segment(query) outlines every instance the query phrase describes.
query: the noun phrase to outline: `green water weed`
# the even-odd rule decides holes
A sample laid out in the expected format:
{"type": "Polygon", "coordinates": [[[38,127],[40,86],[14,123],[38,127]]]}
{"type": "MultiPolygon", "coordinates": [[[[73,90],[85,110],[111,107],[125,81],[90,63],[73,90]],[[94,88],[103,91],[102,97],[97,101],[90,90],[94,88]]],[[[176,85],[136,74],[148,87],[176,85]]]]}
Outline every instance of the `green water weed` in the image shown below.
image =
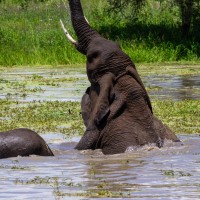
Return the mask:
{"type": "Polygon", "coordinates": [[[36,131],[41,133],[52,132],[59,132],[69,135],[67,136],[74,135],[79,135],[83,133],[84,126],[81,118],[80,109],[80,103],[76,102],[61,102],[57,101],[51,102],[40,102],[20,103],[20,104],[15,101],[5,100],[0,100],[2,111],[0,114],[0,117],[7,119],[5,120],[0,120],[0,130],[3,131],[21,127],[25,127],[30,128],[36,131]],[[66,128],[59,128],[59,125],[65,125],[66,128]],[[10,106],[14,104],[16,106],[10,106]]]}
{"type": "Polygon", "coordinates": [[[166,176],[169,177],[181,177],[188,176],[192,176],[192,174],[187,172],[172,170],[161,170],[161,173],[166,176]]]}
{"type": "Polygon", "coordinates": [[[154,100],[152,102],[154,113],[161,121],[167,125],[176,133],[191,133],[200,133],[200,122],[199,118],[200,114],[200,100],[185,100],[179,101],[165,100],[167,101],[154,100]]]}
{"type": "MultiPolygon", "coordinates": [[[[51,102],[36,102],[22,103],[6,99],[8,100],[0,100],[1,108],[0,119],[0,130],[3,131],[12,129],[16,128],[25,127],[30,128],[36,131],[41,133],[56,132],[60,132],[70,137],[76,135],[82,135],[85,128],[82,120],[79,102],[61,102],[57,101],[51,102]]],[[[200,133],[200,123],[199,119],[200,113],[200,100],[192,100],[174,101],[168,100],[164,101],[160,100],[154,100],[152,102],[154,114],[173,130],[176,133],[185,133],[189,134],[196,133],[200,133]]]]}

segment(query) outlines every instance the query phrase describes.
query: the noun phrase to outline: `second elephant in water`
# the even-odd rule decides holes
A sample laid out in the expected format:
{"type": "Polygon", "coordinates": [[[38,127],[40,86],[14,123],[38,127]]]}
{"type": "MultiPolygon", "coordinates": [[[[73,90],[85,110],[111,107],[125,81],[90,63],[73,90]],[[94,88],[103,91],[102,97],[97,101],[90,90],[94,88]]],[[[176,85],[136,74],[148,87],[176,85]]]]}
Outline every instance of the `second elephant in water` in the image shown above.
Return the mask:
{"type": "Polygon", "coordinates": [[[40,135],[39,135],[35,132],[29,129],[23,128],[18,128],[20,129],[9,130],[11,131],[0,132],[0,159],[12,157],[23,156],[35,155],[46,156],[52,156],[54,155],[49,147],[40,135]]]}

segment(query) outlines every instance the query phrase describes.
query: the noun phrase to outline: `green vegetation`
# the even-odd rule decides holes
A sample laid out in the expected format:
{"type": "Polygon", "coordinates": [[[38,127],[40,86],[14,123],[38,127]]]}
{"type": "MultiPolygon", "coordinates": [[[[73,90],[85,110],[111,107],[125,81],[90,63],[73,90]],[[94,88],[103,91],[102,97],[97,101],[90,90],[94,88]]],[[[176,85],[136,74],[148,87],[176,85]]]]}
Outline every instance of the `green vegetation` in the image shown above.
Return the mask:
{"type": "Polygon", "coordinates": [[[79,135],[83,133],[84,127],[81,116],[80,111],[80,102],[61,102],[57,101],[53,102],[40,102],[24,103],[20,103],[16,101],[6,100],[0,100],[1,107],[0,120],[1,118],[0,125],[0,131],[7,130],[22,127],[26,127],[34,130],[41,133],[54,132],[59,132],[64,133],[69,136],[79,135]]]}
{"type": "MultiPolygon", "coordinates": [[[[27,127],[32,129],[40,133],[55,132],[60,132],[70,137],[77,135],[82,135],[84,131],[84,127],[81,116],[80,111],[80,102],[61,102],[57,101],[53,102],[40,102],[20,103],[16,101],[8,100],[0,100],[1,107],[0,120],[0,131],[8,130],[19,127],[27,127]]],[[[200,104],[200,100],[192,100],[176,101],[174,102],[170,100],[163,101],[161,100],[153,100],[153,107],[155,115],[171,128],[175,133],[200,133],[200,123],[199,118],[200,104]]]]}
{"type": "Polygon", "coordinates": [[[68,179],[64,178],[60,180],[59,177],[43,177],[37,176],[29,180],[27,180],[25,181],[21,179],[17,179],[15,180],[15,184],[29,185],[33,184],[33,185],[50,184],[53,186],[53,185],[57,185],[59,184],[61,186],[78,187],[82,186],[79,184],[77,184],[68,179]]]}
{"type": "Polygon", "coordinates": [[[172,64],[138,64],[137,69],[140,75],[143,76],[149,76],[166,75],[178,76],[189,75],[199,75],[200,69],[200,65],[191,65],[184,64],[186,65],[180,64],[178,66],[177,62],[176,64],[170,63],[172,64]]]}
{"type": "MultiPolygon", "coordinates": [[[[4,67],[0,68],[0,91],[4,98],[0,99],[1,110],[0,115],[0,131],[10,130],[16,128],[25,127],[30,128],[40,133],[57,132],[65,134],[68,137],[72,137],[76,135],[82,135],[84,131],[84,126],[80,112],[80,102],[47,101],[34,101],[30,102],[26,98],[34,94],[35,94],[41,97],[47,88],[45,87],[51,87],[52,89],[68,87],[67,84],[75,83],[73,87],[74,89],[72,93],[68,92],[72,96],[77,92],[81,94],[80,89],[76,85],[76,81],[86,81],[86,77],[75,76],[75,74],[85,74],[83,66],[70,66],[43,68],[36,69],[36,68],[19,67],[15,68],[8,68],[4,67]],[[24,73],[24,75],[20,73],[28,71],[28,74],[24,73]],[[13,74],[10,78],[9,74],[13,74]]],[[[199,118],[200,114],[200,100],[191,100],[173,101],[169,99],[164,101],[156,99],[152,99],[153,110],[156,115],[176,133],[200,133],[200,122],[199,118]]],[[[180,76],[187,75],[199,75],[200,65],[157,65],[151,65],[138,65],[138,71],[142,77],[149,76],[166,75],[166,70],[168,75],[176,75],[180,76]]],[[[161,90],[164,88],[149,85],[146,90],[161,90]]],[[[198,88],[194,88],[193,91],[199,92],[198,88]]]]}
{"type": "MultiPolygon", "coordinates": [[[[176,14],[177,15],[174,15],[179,18],[179,23],[181,23],[181,28],[182,34],[184,37],[188,37],[190,35],[191,31],[197,30],[199,26],[200,18],[200,1],[198,0],[175,0],[161,1],[153,0],[155,1],[149,0],[119,0],[121,1],[115,0],[107,0],[109,4],[109,10],[119,13],[120,11],[123,15],[123,17],[130,18],[135,21],[143,19],[143,18],[139,19],[140,17],[140,13],[144,11],[144,6],[146,9],[149,5],[149,9],[159,10],[162,13],[166,13],[167,15],[172,14],[176,14]],[[176,13],[172,13],[174,12],[172,11],[176,11],[176,13]]],[[[175,17],[173,15],[170,17],[175,17]]],[[[160,20],[157,21],[160,22],[160,20]]]]}
{"type": "Polygon", "coordinates": [[[53,195],[56,197],[65,196],[65,195],[61,190],[61,188],[66,187],[82,187],[82,185],[81,184],[77,184],[68,179],[64,178],[54,177],[43,177],[37,176],[29,180],[25,180],[17,178],[14,182],[17,185],[50,185],[53,189],[53,195]]]}
{"type": "Polygon", "coordinates": [[[93,188],[95,189],[87,190],[86,192],[69,192],[69,191],[72,187],[74,191],[75,186],[76,188],[80,188],[84,187],[79,183],[78,184],[69,179],[57,177],[43,177],[37,176],[29,180],[25,180],[17,178],[14,182],[17,185],[50,185],[53,189],[53,193],[55,197],[69,197],[73,196],[75,197],[79,196],[88,197],[117,197],[115,198],[124,197],[130,197],[130,192],[126,191],[113,191],[109,189],[112,187],[111,183],[108,183],[104,181],[100,181],[99,185],[93,188]]]}
{"type": "Polygon", "coordinates": [[[157,100],[152,102],[155,115],[160,119],[161,119],[163,123],[168,125],[175,133],[200,133],[200,124],[199,120],[200,112],[200,100],[192,100],[174,101],[170,100],[162,101],[157,100]]]}
{"type": "MultiPolygon", "coordinates": [[[[105,37],[119,42],[126,53],[130,55],[134,62],[172,62],[176,61],[183,62],[199,62],[200,48],[200,38],[199,33],[196,29],[192,29],[190,37],[186,38],[181,36],[180,19],[178,7],[168,4],[151,1],[143,8],[138,16],[138,20],[131,22],[123,18],[120,13],[109,13],[104,9],[107,5],[106,0],[100,1],[90,1],[82,0],[85,13],[92,27],[97,30],[105,37]]],[[[85,59],[66,39],[61,29],[59,22],[60,18],[65,19],[68,30],[74,36],[69,15],[69,11],[66,10],[61,1],[52,0],[44,1],[22,1],[9,0],[0,2],[0,66],[27,65],[59,65],[75,63],[84,63],[85,59]]]]}
{"type": "Polygon", "coordinates": [[[14,165],[13,166],[5,165],[1,164],[0,167],[0,169],[5,169],[18,170],[30,170],[30,168],[29,167],[25,167],[14,165]]]}
{"type": "Polygon", "coordinates": [[[192,174],[190,173],[185,172],[181,171],[169,170],[161,170],[162,174],[168,177],[174,178],[175,177],[181,177],[188,176],[192,176],[192,174]]]}

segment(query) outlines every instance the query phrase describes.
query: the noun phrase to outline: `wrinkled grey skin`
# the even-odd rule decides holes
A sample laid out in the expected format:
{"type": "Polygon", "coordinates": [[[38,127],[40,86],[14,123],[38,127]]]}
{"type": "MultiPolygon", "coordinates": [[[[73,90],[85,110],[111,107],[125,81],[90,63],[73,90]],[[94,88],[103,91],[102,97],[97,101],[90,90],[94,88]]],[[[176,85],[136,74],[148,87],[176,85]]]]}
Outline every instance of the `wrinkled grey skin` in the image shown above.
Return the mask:
{"type": "Polygon", "coordinates": [[[76,149],[95,149],[96,147],[97,140],[99,136],[101,127],[104,123],[105,120],[108,116],[110,112],[109,106],[111,101],[114,97],[113,84],[115,76],[111,73],[107,73],[99,80],[98,84],[92,84],[86,91],[86,92],[83,97],[81,103],[82,116],[86,129],[84,135],[76,147],[76,149]]]}
{"type": "Polygon", "coordinates": [[[123,153],[130,146],[138,146],[153,143],[160,147],[163,145],[164,139],[168,139],[174,141],[179,141],[175,134],[153,115],[153,112],[150,100],[145,88],[135,67],[129,56],[122,51],[119,45],[100,36],[97,32],[92,29],[85,19],[81,5],[80,0],[69,0],[69,4],[71,13],[71,18],[74,29],[78,38],[78,42],[75,45],[78,51],[87,56],[87,75],[91,85],[86,91],[82,99],[81,105],[82,111],[82,116],[86,127],[86,131],[78,144],[77,143],[76,149],[80,150],[87,149],[94,149],[101,148],[104,154],[110,154],[123,153]]]}
{"type": "Polygon", "coordinates": [[[12,157],[23,156],[35,155],[46,156],[53,156],[52,152],[46,143],[41,136],[40,136],[35,132],[31,130],[23,128],[19,129],[15,129],[10,131],[3,132],[0,132],[0,159],[12,157]]]}

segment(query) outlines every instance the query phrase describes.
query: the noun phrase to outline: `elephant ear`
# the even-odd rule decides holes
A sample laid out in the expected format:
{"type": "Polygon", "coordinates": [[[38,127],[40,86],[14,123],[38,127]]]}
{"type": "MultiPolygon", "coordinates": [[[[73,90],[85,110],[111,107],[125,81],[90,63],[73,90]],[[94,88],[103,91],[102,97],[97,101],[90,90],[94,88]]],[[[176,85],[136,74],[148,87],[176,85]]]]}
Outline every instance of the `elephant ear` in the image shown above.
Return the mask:
{"type": "Polygon", "coordinates": [[[136,69],[131,66],[127,66],[129,67],[126,67],[126,73],[132,76],[138,83],[142,88],[144,91],[146,95],[145,94],[145,99],[149,108],[153,114],[153,112],[151,102],[146,90],[142,81],[139,75],[138,74],[136,69]]]}

